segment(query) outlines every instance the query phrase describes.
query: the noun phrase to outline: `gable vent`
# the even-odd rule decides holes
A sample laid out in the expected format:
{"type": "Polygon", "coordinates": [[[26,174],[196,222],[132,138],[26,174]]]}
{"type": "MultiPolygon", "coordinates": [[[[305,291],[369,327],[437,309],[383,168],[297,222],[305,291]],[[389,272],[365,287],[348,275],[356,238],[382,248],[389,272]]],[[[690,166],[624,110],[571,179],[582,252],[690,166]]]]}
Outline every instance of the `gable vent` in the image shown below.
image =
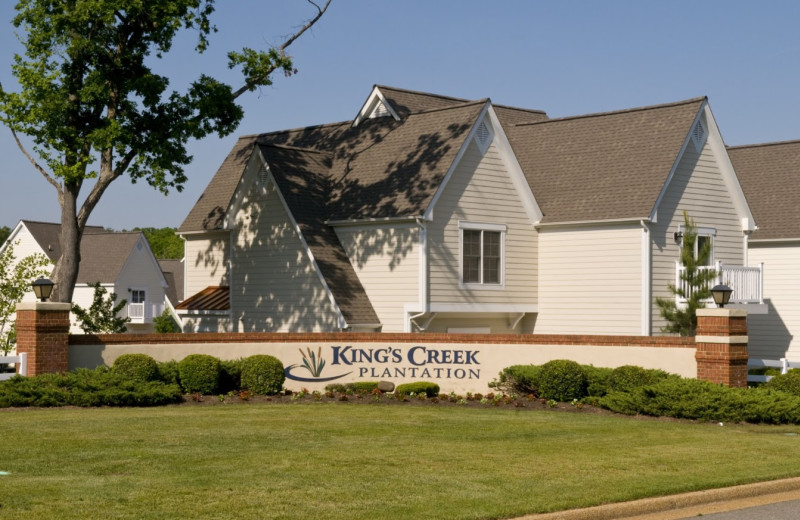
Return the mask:
{"type": "Polygon", "coordinates": [[[698,121],[693,129],[691,135],[696,149],[699,153],[701,151],[706,141],[707,133],[702,121],[698,121]]]}
{"type": "Polygon", "coordinates": [[[390,115],[389,111],[383,102],[378,102],[377,104],[369,116],[370,119],[375,118],[381,117],[385,117],[390,115]]]}
{"type": "Polygon", "coordinates": [[[258,175],[258,179],[259,183],[263,186],[267,186],[268,183],[269,173],[268,169],[262,166],[259,170],[258,175]]]}
{"type": "Polygon", "coordinates": [[[476,129],[475,138],[479,146],[481,153],[485,153],[489,146],[493,138],[492,133],[489,127],[483,120],[476,129]]]}

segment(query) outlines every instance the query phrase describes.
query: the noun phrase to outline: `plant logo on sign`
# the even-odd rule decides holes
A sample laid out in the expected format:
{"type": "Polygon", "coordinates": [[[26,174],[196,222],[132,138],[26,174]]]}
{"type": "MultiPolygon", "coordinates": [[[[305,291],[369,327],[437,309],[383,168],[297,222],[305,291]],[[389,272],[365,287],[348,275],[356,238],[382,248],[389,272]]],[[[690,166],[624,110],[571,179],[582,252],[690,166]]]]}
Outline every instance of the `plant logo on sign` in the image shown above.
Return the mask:
{"type": "Polygon", "coordinates": [[[347,376],[353,372],[350,372],[330,377],[322,377],[323,370],[326,364],[326,360],[322,356],[322,347],[319,347],[317,352],[312,351],[311,347],[307,347],[304,353],[302,349],[298,349],[302,357],[302,363],[288,366],[285,370],[285,375],[287,379],[303,382],[323,382],[335,380],[347,376]],[[306,369],[311,375],[311,377],[302,377],[291,372],[296,369],[306,369]]]}

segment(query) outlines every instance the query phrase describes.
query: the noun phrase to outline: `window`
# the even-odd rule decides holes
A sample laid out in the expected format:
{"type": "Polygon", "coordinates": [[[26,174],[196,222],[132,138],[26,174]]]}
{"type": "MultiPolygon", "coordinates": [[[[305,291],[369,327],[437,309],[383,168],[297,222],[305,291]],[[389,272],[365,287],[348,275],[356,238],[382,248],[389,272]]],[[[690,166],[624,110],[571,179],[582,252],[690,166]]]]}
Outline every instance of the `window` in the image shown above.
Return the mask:
{"type": "Polygon", "coordinates": [[[461,233],[461,280],[462,284],[481,285],[503,285],[503,257],[505,226],[501,225],[468,223],[460,222],[459,226],[461,233]]]}
{"type": "Polygon", "coordinates": [[[145,290],[133,289],[132,288],[130,302],[135,304],[140,303],[145,303],[145,290]]]}
{"type": "Polygon", "coordinates": [[[706,247],[708,247],[708,255],[704,262],[701,265],[711,266],[714,265],[713,256],[713,235],[709,234],[702,234],[698,233],[696,242],[695,243],[695,252],[694,250],[695,259],[699,259],[700,253],[706,247]]]}

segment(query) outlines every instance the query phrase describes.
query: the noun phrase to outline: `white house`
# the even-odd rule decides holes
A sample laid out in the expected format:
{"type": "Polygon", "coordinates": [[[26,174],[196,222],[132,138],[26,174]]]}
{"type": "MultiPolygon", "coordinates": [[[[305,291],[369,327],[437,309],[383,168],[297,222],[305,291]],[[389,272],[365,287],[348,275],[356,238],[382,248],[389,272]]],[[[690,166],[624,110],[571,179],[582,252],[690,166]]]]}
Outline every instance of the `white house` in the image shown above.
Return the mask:
{"type": "Polygon", "coordinates": [[[758,287],[747,293],[748,281],[761,279],[759,268],[746,269],[748,235],[757,229],[706,98],[607,113],[550,120],[544,112],[385,87],[376,85],[351,121],[241,137],[179,229],[186,242],[185,300],[177,308],[186,330],[265,331],[412,331],[520,333],[657,334],[663,325],[654,298],[670,296],[666,285],[676,279],[684,210],[693,217],[720,268],[741,302],[758,307],[763,297],[758,287]]]}
{"type": "MultiPolygon", "coordinates": [[[[166,293],[168,285],[164,275],[144,235],[140,232],[110,232],[95,226],[86,226],[81,243],[81,262],[72,302],[84,308],[89,308],[93,299],[94,290],[89,284],[99,282],[110,293],[116,293],[119,299],[127,299],[127,304],[121,314],[132,319],[127,326],[129,332],[151,332],[153,328],[153,318],[161,314],[165,308],[166,293]]],[[[6,244],[14,244],[15,256],[19,259],[35,253],[45,254],[54,264],[61,255],[60,238],[60,224],[21,220],[11,233],[6,244]]],[[[83,333],[73,316],[71,333],[83,333]]],[[[26,298],[33,302],[33,294],[29,293],[26,298]]]]}

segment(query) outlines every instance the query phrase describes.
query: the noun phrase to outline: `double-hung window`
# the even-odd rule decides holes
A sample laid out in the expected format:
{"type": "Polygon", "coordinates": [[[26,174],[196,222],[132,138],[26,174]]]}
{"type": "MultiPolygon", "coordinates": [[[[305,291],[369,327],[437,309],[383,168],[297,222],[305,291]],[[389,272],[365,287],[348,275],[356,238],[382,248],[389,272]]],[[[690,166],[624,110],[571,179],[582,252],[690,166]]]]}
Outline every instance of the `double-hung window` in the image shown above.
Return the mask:
{"type": "Polygon", "coordinates": [[[461,283],[465,286],[501,286],[504,282],[504,240],[506,229],[505,225],[459,222],[461,253],[460,263],[461,271],[461,283]]]}

